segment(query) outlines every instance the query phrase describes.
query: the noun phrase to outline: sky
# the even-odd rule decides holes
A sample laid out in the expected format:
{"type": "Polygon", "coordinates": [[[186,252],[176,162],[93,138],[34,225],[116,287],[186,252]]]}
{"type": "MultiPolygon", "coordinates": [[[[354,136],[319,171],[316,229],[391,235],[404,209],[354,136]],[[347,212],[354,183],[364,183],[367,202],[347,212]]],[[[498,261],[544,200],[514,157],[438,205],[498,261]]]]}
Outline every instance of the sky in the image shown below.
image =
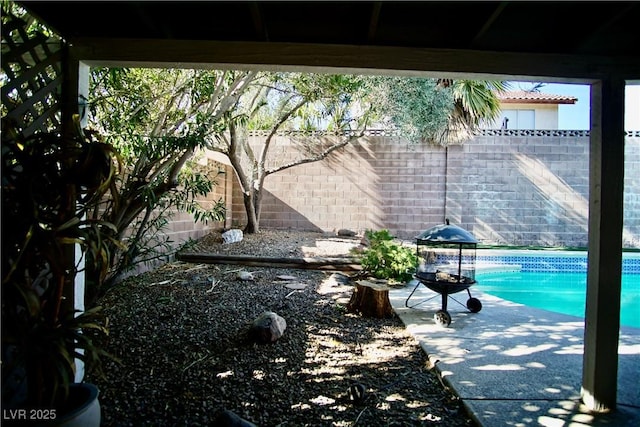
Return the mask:
{"type": "MultiPolygon", "coordinates": [[[[547,83],[540,88],[540,92],[549,94],[574,96],[579,100],[574,104],[560,104],[558,116],[558,128],[564,130],[589,130],[590,94],[589,85],[547,83]]],[[[640,130],[640,85],[627,85],[625,95],[625,130],[640,130]]],[[[511,82],[511,90],[526,90],[531,88],[534,83],[526,82],[511,82]]]]}

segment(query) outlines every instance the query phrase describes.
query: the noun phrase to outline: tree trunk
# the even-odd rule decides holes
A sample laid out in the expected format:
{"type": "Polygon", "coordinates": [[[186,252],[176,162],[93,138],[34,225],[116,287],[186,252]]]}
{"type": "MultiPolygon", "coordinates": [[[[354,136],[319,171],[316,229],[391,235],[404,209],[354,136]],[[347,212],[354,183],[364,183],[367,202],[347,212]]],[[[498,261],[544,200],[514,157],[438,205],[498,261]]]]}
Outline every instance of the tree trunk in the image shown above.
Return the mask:
{"type": "Polygon", "coordinates": [[[259,226],[259,220],[256,207],[254,198],[252,194],[246,194],[246,192],[243,196],[246,214],[247,216],[247,223],[244,232],[248,234],[258,233],[260,231],[259,226]]]}
{"type": "Polygon", "coordinates": [[[393,316],[393,310],[388,297],[389,290],[389,286],[363,280],[357,282],[350,300],[347,307],[350,312],[358,312],[367,317],[385,318],[393,316]]]}
{"type": "Polygon", "coordinates": [[[262,195],[261,191],[264,179],[259,180],[255,179],[251,185],[249,194],[245,193],[244,196],[244,203],[247,216],[247,224],[244,231],[247,234],[258,233],[260,230],[260,219],[262,195]]]}

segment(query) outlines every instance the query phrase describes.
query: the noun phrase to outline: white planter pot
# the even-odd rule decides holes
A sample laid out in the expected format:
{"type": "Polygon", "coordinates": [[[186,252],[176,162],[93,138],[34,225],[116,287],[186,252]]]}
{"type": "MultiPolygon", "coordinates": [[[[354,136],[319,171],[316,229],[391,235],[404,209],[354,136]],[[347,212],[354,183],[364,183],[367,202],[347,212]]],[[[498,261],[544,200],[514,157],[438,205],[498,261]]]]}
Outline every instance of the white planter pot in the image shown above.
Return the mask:
{"type": "Polygon", "coordinates": [[[98,398],[99,394],[99,390],[95,385],[88,383],[78,383],[70,385],[70,398],[69,400],[71,407],[70,411],[64,414],[58,414],[58,418],[52,423],[47,425],[63,427],[99,427],[101,422],[101,410],[98,398]]]}

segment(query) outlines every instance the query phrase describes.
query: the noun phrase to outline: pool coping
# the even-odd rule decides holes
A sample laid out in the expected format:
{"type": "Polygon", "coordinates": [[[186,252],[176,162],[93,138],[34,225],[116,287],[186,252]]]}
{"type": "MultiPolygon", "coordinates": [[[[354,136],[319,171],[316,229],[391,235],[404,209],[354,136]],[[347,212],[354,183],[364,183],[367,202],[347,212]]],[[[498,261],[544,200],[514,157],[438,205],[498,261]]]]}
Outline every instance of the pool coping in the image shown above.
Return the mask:
{"type": "MultiPolygon", "coordinates": [[[[413,281],[403,287],[390,289],[390,302],[407,329],[416,339],[443,380],[461,399],[471,415],[482,426],[558,426],[574,422],[578,425],[599,425],[634,426],[640,425],[640,351],[640,328],[622,327],[620,332],[617,409],[609,414],[591,415],[580,403],[580,390],[582,374],[584,319],[529,307],[507,301],[471,288],[472,295],[482,301],[483,309],[474,315],[454,302],[449,303],[448,309],[453,319],[449,327],[437,326],[433,320],[433,314],[441,308],[441,300],[435,292],[420,285],[411,302],[429,298],[433,299],[415,308],[407,308],[404,303],[417,282],[413,281]]],[[[462,304],[467,300],[467,292],[451,295],[462,304]]]]}

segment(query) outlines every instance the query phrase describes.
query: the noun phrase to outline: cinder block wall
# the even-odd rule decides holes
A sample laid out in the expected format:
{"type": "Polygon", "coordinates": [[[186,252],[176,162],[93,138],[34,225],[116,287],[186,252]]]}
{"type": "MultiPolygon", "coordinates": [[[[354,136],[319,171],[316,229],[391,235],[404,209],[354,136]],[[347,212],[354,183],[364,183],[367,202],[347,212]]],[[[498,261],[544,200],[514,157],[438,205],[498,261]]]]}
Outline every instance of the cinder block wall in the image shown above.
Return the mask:
{"type": "MultiPolygon", "coordinates": [[[[444,179],[443,170],[444,161],[443,150],[424,150],[395,138],[375,137],[366,137],[318,162],[297,166],[269,176],[265,182],[261,220],[261,227],[268,228],[332,231],[344,228],[362,232],[367,229],[389,228],[395,231],[404,231],[407,226],[411,227],[409,233],[419,230],[427,224],[443,222],[444,179]]],[[[232,224],[240,227],[246,220],[241,192],[238,185],[234,185],[233,216],[232,224]]],[[[276,158],[292,161],[296,155],[296,144],[279,137],[276,158]]]]}
{"type": "Polygon", "coordinates": [[[571,246],[587,246],[588,202],[589,181],[588,176],[588,137],[575,138],[527,136],[521,137],[486,136],[476,138],[472,143],[449,148],[449,164],[447,202],[447,214],[453,222],[461,224],[483,242],[516,245],[571,246]]]}
{"type": "Polygon", "coordinates": [[[635,137],[627,137],[625,141],[625,172],[624,195],[624,215],[623,246],[631,248],[640,248],[640,134],[635,137]]]}
{"type": "MultiPolygon", "coordinates": [[[[265,183],[261,227],[266,228],[329,231],[345,228],[360,232],[369,229],[387,228],[397,237],[410,239],[427,227],[444,222],[445,218],[469,230],[485,244],[586,246],[588,217],[588,136],[583,132],[560,136],[522,132],[520,136],[502,136],[499,131],[486,133],[463,145],[446,148],[410,143],[395,137],[374,136],[364,137],[355,144],[332,154],[323,161],[294,167],[268,177],[265,183]]],[[[625,247],[640,247],[640,136],[627,137],[625,172],[625,247]]],[[[301,142],[280,136],[274,143],[278,159],[293,160],[301,142]]],[[[240,227],[247,221],[237,181],[234,185],[231,226],[240,227]]]]}

